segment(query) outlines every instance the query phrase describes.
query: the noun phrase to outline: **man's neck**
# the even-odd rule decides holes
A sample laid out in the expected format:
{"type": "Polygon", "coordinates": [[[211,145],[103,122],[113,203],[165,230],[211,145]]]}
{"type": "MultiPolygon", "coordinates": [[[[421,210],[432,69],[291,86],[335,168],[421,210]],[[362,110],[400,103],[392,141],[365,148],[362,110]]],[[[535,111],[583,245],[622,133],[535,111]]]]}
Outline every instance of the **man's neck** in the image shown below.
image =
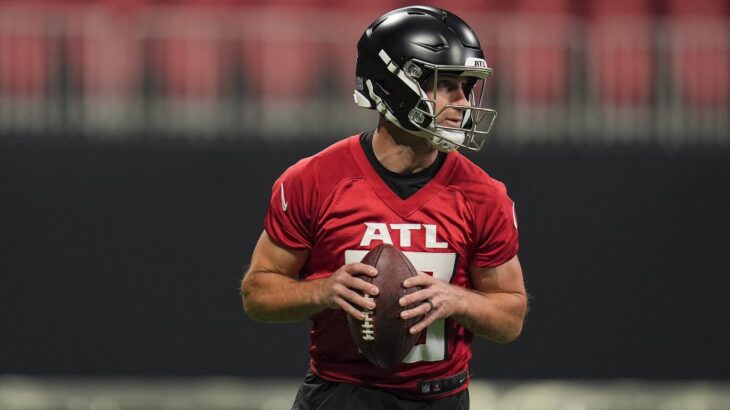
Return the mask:
{"type": "Polygon", "coordinates": [[[431,147],[425,139],[406,132],[392,124],[381,120],[373,136],[373,150],[378,161],[387,169],[392,172],[403,174],[418,172],[427,168],[434,163],[438,155],[438,151],[431,147]]]}

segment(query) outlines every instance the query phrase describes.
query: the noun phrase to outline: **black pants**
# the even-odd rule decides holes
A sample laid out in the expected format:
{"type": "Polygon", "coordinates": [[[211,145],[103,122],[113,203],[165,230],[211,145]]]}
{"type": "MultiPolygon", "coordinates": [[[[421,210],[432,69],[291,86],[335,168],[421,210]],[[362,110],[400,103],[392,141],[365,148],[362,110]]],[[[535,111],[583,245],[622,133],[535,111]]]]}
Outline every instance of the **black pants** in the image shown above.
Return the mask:
{"type": "Polygon", "coordinates": [[[298,392],[291,410],[413,410],[469,410],[469,395],[467,390],[440,399],[430,400],[413,400],[402,398],[389,391],[374,389],[347,383],[336,383],[325,380],[317,376],[310,371],[306,376],[298,392]]]}

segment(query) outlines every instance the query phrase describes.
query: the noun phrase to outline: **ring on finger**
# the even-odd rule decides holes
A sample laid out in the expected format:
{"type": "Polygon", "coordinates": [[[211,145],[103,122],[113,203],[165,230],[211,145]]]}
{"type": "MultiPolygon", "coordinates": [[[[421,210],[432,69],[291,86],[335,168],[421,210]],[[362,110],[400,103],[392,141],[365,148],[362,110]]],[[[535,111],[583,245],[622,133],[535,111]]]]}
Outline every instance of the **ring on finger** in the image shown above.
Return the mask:
{"type": "Polygon", "coordinates": [[[430,299],[426,299],[425,298],[424,303],[427,303],[430,307],[429,312],[435,309],[435,307],[431,300],[430,299]]]}

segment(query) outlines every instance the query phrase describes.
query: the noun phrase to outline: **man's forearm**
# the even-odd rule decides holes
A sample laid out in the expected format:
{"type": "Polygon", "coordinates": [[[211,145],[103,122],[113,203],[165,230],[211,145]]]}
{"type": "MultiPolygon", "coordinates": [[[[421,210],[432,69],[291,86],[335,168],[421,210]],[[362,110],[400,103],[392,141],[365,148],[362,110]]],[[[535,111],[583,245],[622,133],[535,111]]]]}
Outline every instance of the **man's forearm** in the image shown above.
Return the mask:
{"type": "Polygon", "coordinates": [[[242,289],[243,305],[245,310],[254,320],[261,321],[283,322],[304,320],[326,308],[321,301],[321,280],[300,281],[278,273],[261,271],[252,271],[247,273],[242,289]]]}
{"type": "Polygon", "coordinates": [[[491,293],[487,294],[472,290],[465,290],[462,301],[462,307],[461,312],[452,316],[460,324],[475,334],[499,343],[508,343],[517,338],[521,332],[523,323],[527,310],[526,296],[520,293],[491,293]]]}

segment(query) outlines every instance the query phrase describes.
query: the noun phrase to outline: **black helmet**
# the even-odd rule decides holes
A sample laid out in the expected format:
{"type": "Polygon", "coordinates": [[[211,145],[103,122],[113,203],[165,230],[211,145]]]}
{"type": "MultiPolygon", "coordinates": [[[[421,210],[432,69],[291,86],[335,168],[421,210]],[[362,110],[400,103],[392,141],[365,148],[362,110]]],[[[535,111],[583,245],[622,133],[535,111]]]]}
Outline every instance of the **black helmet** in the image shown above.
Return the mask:
{"type": "Polygon", "coordinates": [[[392,11],[382,16],[370,25],[359,40],[354,99],[358,106],[377,110],[389,121],[408,132],[426,138],[437,150],[450,151],[460,146],[479,151],[496,116],[496,111],[481,107],[483,88],[483,80],[491,75],[492,71],[487,65],[478,39],[469,26],[456,15],[438,8],[421,6],[409,6],[392,11]],[[435,101],[427,96],[424,86],[430,80],[435,87],[440,75],[456,75],[468,78],[466,93],[470,102],[469,106],[453,105],[446,106],[463,111],[461,127],[448,127],[436,123],[436,118],[443,109],[435,113],[435,101]]]}

